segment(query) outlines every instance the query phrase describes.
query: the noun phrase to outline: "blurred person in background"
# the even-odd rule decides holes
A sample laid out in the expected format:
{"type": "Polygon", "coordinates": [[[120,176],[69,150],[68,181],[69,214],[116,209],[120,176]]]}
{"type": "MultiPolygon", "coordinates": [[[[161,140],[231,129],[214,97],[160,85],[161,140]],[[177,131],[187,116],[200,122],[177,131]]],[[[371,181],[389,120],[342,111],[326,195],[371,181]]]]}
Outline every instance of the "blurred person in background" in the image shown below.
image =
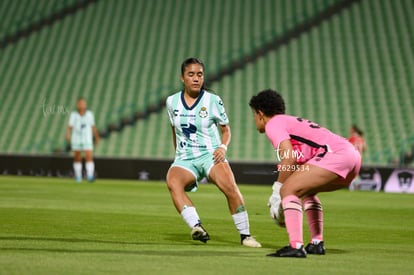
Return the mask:
{"type": "Polygon", "coordinates": [[[92,183],[95,179],[94,173],[95,169],[95,165],[93,159],[93,148],[99,141],[99,134],[95,125],[95,120],[93,112],[87,109],[87,101],[81,96],[77,101],[77,110],[72,112],[71,112],[66,133],[66,141],[70,143],[74,155],[73,170],[74,168],[75,179],[78,183],[82,181],[82,152],[84,152],[85,158],[85,167],[87,180],[92,183]]]}
{"type": "Polygon", "coordinates": [[[359,151],[361,155],[367,150],[367,148],[364,137],[363,136],[363,131],[354,124],[354,125],[351,126],[349,136],[348,141],[355,146],[355,148],[359,151]]]}

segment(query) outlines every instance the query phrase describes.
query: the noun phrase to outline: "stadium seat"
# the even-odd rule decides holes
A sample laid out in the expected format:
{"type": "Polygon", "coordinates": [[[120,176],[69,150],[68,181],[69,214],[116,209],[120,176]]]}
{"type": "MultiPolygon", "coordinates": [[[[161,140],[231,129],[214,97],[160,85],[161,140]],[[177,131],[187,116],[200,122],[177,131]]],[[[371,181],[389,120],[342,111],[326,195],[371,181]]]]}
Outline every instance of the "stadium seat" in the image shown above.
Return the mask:
{"type": "MultiPolygon", "coordinates": [[[[334,0],[300,1],[245,0],[191,2],[185,0],[161,1],[99,1],[15,43],[0,51],[0,90],[7,92],[0,102],[3,111],[0,117],[4,134],[0,142],[0,152],[11,153],[50,154],[57,148],[65,148],[64,135],[70,110],[74,110],[77,96],[85,96],[95,116],[98,128],[103,131],[111,125],[117,126],[181,88],[179,65],[188,56],[197,56],[205,61],[207,76],[215,74],[235,60],[240,60],[305,19],[310,18],[338,1],[334,0]],[[194,17],[179,16],[192,13],[194,17]]],[[[286,99],[288,113],[303,116],[316,121],[343,136],[347,136],[349,127],[356,122],[365,132],[369,149],[364,158],[365,163],[384,163],[399,155],[401,140],[414,134],[412,123],[414,116],[413,76],[414,61],[412,49],[414,38],[410,31],[414,5],[412,1],[365,0],[353,5],[315,28],[253,62],[249,61],[240,69],[208,85],[222,97],[231,120],[232,142],[228,152],[231,159],[245,161],[253,160],[274,161],[275,155],[264,136],[258,135],[248,108],[248,101],[253,94],[261,89],[272,88],[281,92],[286,99]]],[[[111,132],[108,138],[102,139],[95,152],[97,156],[121,157],[172,158],[171,132],[165,108],[116,131],[111,132]]],[[[37,18],[49,15],[62,7],[62,1],[3,1],[0,5],[0,15],[3,21],[0,30],[1,38],[23,26],[16,23],[23,20],[28,24],[37,18]]],[[[68,5],[77,1],[73,0],[64,2],[68,5]]]]}

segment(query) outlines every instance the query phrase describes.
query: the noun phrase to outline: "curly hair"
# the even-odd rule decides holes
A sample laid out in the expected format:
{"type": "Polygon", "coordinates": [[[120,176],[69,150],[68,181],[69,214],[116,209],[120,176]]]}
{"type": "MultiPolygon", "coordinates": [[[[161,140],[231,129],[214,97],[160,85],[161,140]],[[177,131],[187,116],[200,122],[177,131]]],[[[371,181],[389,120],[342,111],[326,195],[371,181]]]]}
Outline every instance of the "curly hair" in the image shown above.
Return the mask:
{"type": "Polygon", "coordinates": [[[285,114],[285,103],[281,95],[277,92],[271,89],[267,89],[260,92],[256,95],[251,97],[249,104],[250,107],[257,112],[262,111],[264,115],[271,117],[278,114],[285,114]]]}

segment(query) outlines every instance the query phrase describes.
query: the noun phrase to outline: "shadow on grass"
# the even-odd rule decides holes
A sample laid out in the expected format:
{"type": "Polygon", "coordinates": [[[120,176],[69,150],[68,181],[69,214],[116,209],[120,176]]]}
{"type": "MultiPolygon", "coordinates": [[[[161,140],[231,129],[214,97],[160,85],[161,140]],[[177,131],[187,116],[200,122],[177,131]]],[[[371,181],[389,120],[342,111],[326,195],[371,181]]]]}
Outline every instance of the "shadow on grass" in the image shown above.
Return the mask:
{"type": "MultiPolygon", "coordinates": [[[[217,257],[226,256],[243,257],[250,258],[252,253],[247,253],[250,251],[229,251],[207,250],[156,250],[158,251],[150,250],[128,250],[106,249],[75,249],[53,248],[32,248],[28,247],[24,248],[20,247],[1,247],[0,251],[29,252],[39,252],[62,253],[66,253],[99,254],[116,254],[129,255],[152,256],[167,257],[165,256],[186,257],[217,257]]],[[[330,249],[326,254],[341,254],[348,253],[347,251],[335,249],[330,249]]],[[[313,257],[321,257],[323,256],[317,255],[307,255],[313,257]]]]}
{"type": "MultiPolygon", "coordinates": [[[[182,244],[205,245],[205,244],[197,240],[192,240],[190,234],[167,234],[167,237],[164,238],[165,240],[170,241],[176,244],[177,242],[182,244]]],[[[210,235],[210,239],[207,243],[207,244],[212,243],[224,245],[228,245],[232,246],[240,244],[234,239],[232,240],[228,239],[215,235],[210,235]]]]}
{"type": "Polygon", "coordinates": [[[142,245],[154,245],[154,243],[148,242],[149,243],[139,242],[124,242],[120,241],[98,240],[87,239],[71,238],[64,238],[58,237],[54,238],[48,237],[14,237],[10,236],[4,237],[5,236],[0,236],[0,240],[21,241],[49,241],[58,242],[79,243],[92,243],[113,244],[121,244],[142,245]]]}
{"type": "MultiPolygon", "coordinates": [[[[75,243],[95,243],[102,244],[125,245],[133,245],[126,249],[108,249],[104,248],[100,249],[76,248],[64,248],[65,244],[61,246],[54,244],[55,247],[38,247],[38,243],[35,248],[30,244],[25,244],[26,247],[5,246],[0,247],[0,251],[29,252],[40,252],[63,253],[84,253],[113,254],[136,255],[159,256],[163,257],[168,256],[188,257],[189,256],[195,257],[212,256],[235,256],[239,257],[244,256],[249,257],[249,251],[219,251],[224,247],[213,246],[188,239],[184,239],[182,234],[176,234],[173,239],[175,243],[137,242],[128,242],[116,241],[98,240],[71,238],[61,238],[39,237],[26,237],[0,236],[0,240],[11,241],[41,241],[52,242],[75,243]],[[138,248],[134,249],[134,245],[146,245],[155,246],[158,248],[150,249],[146,249],[138,248]],[[174,246],[187,246],[188,248],[195,247],[191,250],[173,250],[174,246]],[[197,246],[201,247],[206,245],[210,249],[214,247],[217,249],[211,250],[198,250],[197,246]],[[182,239],[182,242],[177,242],[177,239],[182,239]],[[163,250],[162,245],[167,248],[163,250]]],[[[227,242],[234,246],[235,242],[227,242]]]]}
{"type": "Polygon", "coordinates": [[[350,251],[338,249],[331,248],[327,248],[326,251],[327,254],[344,254],[351,253],[350,251]]]}
{"type": "Polygon", "coordinates": [[[10,251],[33,252],[43,252],[60,253],[64,253],[105,254],[115,254],[130,255],[153,256],[157,256],[164,257],[168,256],[189,257],[201,257],[210,256],[219,257],[224,256],[247,257],[251,257],[251,255],[245,252],[235,251],[218,251],[216,250],[212,251],[200,250],[196,251],[192,250],[160,250],[156,251],[150,250],[128,250],[106,249],[75,249],[53,248],[34,248],[26,247],[28,248],[16,247],[1,247],[0,251],[10,251]]]}
{"type": "MultiPolygon", "coordinates": [[[[199,241],[195,241],[191,239],[190,235],[180,234],[166,234],[166,237],[162,239],[166,241],[140,242],[121,241],[111,240],[106,240],[88,239],[74,238],[52,237],[16,236],[0,236],[0,240],[11,241],[45,241],[56,242],[79,243],[88,243],[109,244],[132,245],[206,245],[199,241]]],[[[219,243],[223,244],[224,243],[232,245],[237,244],[236,242],[224,239],[219,237],[209,242],[219,243]]],[[[139,235],[137,235],[137,239],[139,239],[139,235]]]]}
{"type": "MultiPolygon", "coordinates": [[[[143,242],[128,242],[104,240],[97,240],[73,238],[61,238],[39,237],[26,237],[0,236],[0,240],[19,241],[46,241],[55,242],[78,243],[93,243],[102,244],[125,245],[149,245],[158,247],[158,251],[150,250],[134,250],[133,246],[129,247],[132,249],[81,249],[57,248],[9,247],[0,247],[0,251],[24,251],[28,252],[33,251],[38,251],[58,253],[86,253],[119,254],[141,255],[156,256],[180,256],[184,257],[191,256],[244,256],[248,257],[251,255],[247,252],[253,252],[258,250],[253,248],[251,251],[219,251],[224,247],[233,247],[238,248],[242,247],[239,243],[215,236],[207,245],[198,241],[194,241],[189,238],[187,240],[183,234],[169,234],[167,240],[171,240],[171,243],[143,242]],[[185,246],[198,247],[207,246],[209,250],[172,250],[173,246],[185,246]],[[159,246],[167,246],[169,247],[165,250],[160,249],[159,246]],[[213,246],[215,250],[210,250],[213,246]]],[[[332,248],[327,248],[327,254],[343,254],[350,253],[349,251],[332,248]]],[[[263,245],[263,249],[277,250],[281,248],[281,246],[268,244],[270,245],[263,245]]]]}

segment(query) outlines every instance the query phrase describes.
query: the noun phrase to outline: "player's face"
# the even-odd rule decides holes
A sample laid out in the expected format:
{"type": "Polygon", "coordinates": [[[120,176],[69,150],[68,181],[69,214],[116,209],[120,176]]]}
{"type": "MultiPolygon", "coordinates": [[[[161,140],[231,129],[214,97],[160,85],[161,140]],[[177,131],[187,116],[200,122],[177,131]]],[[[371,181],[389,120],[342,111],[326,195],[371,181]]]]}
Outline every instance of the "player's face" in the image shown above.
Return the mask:
{"type": "Polygon", "coordinates": [[[79,100],[77,103],[77,108],[79,113],[82,114],[86,112],[87,108],[87,104],[85,100],[79,100]]]}
{"type": "Polygon", "coordinates": [[[185,69],[184,73],[181,77],[182,83],[183,81],[185,91],[193,93],[199,93],[204,82],[204,72],[203,67],[199,64],[189,64],[185,69]]]}
{"type": "Polygon", "coordinates": [[[262,112],[254,110],[253,111],[255,124],[257,129],[260,133],[264,133],[265,131],[265,127],[264,118],[262,112]]]}
{"type": "Polygon", "coordinates": [[[358,135],[357,131],[355,131],[355,130],[352,126],[350,129],[350,136],[357,135],[358,135]]]}

